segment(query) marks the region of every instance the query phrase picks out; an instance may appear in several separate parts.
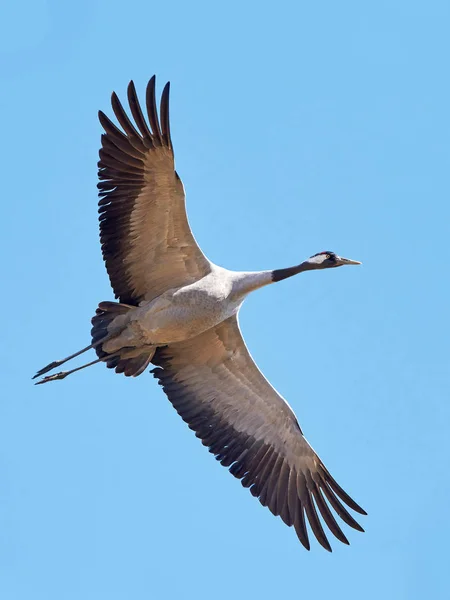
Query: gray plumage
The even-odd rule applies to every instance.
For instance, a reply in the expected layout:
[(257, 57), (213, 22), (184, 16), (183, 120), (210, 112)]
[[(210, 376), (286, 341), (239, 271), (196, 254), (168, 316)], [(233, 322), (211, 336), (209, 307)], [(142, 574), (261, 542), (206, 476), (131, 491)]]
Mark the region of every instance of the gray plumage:
[(363, 531), (344, 505), (361, 514), (367, 514), (338, 485), (304, 437), (293, 411), (259, 371), (247, 349), (238, 325), (238, 312), (246, 296), (254, 290), (305, 271), (361, 263), (342, 258), (331, 252), (320, 252), (295, 267), (261, 272), (233, 272), (214, 265), (204, 255), (194, 239), (187, 220), (183, 185), (175, 170), (169, 119), (169, 83), (164, 87), (158, 118), (154, 76), (148, 84), (146, 98), (147, 122), (138, 101), (133, 82), (128, 86), (128, 100), (135, 124), (130, 120), (116, 95), (112, 95), (112, 107), (122, 130), (100, 111), (99, 118), (104, 130), (99, 165), (99, 212), (102, 253), (117, 302), (101, 301), (92, 320), (92, 344), (72, 355), (51, 363), (39, 371), (35, 377), (42, 375), (91, 348), (97, 352), (97, 360), (72, 370), (44, 377), (38, 384), (57, 380), (99, 361), (127, 376), (138, 376), (153, 362), (153, 372), (178, 413), (215, 456), (265, 506), (295, 530), (302, 544), (309, 550), (307, 521), (321, 546), (331, 551), (319, 514), (332, 533), (342, 542), (349, 544), (335, 517), (335, 513), (352, 528)]

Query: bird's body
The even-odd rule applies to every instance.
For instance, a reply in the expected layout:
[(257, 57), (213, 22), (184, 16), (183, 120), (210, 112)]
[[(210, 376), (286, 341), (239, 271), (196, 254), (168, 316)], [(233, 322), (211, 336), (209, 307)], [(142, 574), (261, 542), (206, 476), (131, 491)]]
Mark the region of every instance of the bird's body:
[(251, 273), (233, 272), (211, 263), (211, 271), (199, 280), (191, 284), (168, 290), (153, 300), (141, 302), (139, 307), (133, 308), (125, 314), (117, 316), (110, 326), (110, 330), (119, 329), (126, 325), (126, 329), (116, 338), (103, 344), (103, 349), (109, 353), (115, 352), (122, 347), (161, 346), (190, 339), (219, 324), (237, 313), (246, 295), (255, 289), (271, 283), (271, 272)]
[(303, 272), (360, 263), (342, 258), (331, 252), (321, 252), (293, 267), (259, 272), (241, 272), (229, 271), (210, 262), (197, 245), (187, 221), (183, 184), (175, 170), (169, 120), (169, 85), (164, 88), (158, 117), (154, 76), (149, 83), (146, 96), (147, 122), (138, 101), (133, 82), (128, 86), (128, 99), (135, 125), (129, 118), (116, 95), (112, 95), (112, 105), (121, 129), (100, 112), (99, 117), (104, 130), (99, 165), (99, 190), (100, 236), (103, 256), (117, 302), (101, 301), (92, 320), (92, 344), (61, 361), (52, 362), (36, 374), (42, 375), (91, 348), (97, 353), (98, 359), (72, 370), (45, 377), (38, 384), (57, 380), (100, 361), (126, 376), (139, 376), (153, 362), (153, 372), (177, 411), (220, 462), (275, 514), (294, 527), (302, 544), (309, 549), (306, 519), (321, 545), (331, 551), (319, 515), (339, 541), (348, 543), (330, 508), (354, 529), (362, 530), (343, 504), (362, 514), (366, 514), (335, 481), (304, 437), (293, 411), (259, 371), (247, 349), (238, 325), (238, 312), (246, 296), (257, 289)]

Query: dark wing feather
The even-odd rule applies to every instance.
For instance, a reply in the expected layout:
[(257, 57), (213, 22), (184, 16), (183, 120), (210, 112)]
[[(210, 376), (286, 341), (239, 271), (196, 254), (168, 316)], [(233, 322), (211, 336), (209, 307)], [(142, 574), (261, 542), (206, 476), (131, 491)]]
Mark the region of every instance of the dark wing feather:
[(360, 531), (364, 531), (343, 506), (343, 502), (360, 514), (367, 514), (338, 485), (304, 437), (293, 411), (260, 372), (249, 354), (239, 329), (237, 319), (234, 315), (228, 320), (192, 339), (158, 349), (152, 362), (157, 366), (153, 371), (171, 402), (182, 418), (223, 465), (229, 467), (232, 474), (275, 515), (280, 516), (287, 525), (293, 525), (302, 544), (309, 550), (309, 544), (305, 515), (316, 538), (325, 549), (331, 550), (320, 516), (333, 534), (343, 543), (348, 543), (326, 501), (348, 525)]
[(183, 185), (174, 168), (174, 160), (169, 121), (169, 83), (165, 86), (161, 99), (160, 124), (156, 106), (155, 81), (154, 76), (147, 86), (147, 115), (150, 128), (139, 104), (133, 81), (128, 85), (128, 101), (136, 126), (132, 122), (116, 94), (112, 95), (112, 108), (122, 131), (103, 113), (99, 111), (99, 120), (105, 131), (101, 138), (102, 146), (99, 153), (99, 206), (100, 234), (103, 256), (115, 295), (122, 303), (137, 304), (143, 300), (149, 301), (169, 289), (192, 283), (206, 275), (210, 270), (210, 264), (199, 248), (191, 232), (186, 215)]

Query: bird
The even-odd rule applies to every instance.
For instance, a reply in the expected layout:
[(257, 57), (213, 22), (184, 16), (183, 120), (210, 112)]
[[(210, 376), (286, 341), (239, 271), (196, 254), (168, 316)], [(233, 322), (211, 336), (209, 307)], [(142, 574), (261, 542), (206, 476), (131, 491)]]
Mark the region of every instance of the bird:
[(111, 102), (117, 125), (100, 110), (98, 114), (103, 131), (98, 165), (99, 219), (101, 250), (116, 301), (101, 301), (92, 319), (91, 342), (88, 346), (39, 370), (33, 378), (40, 377), (92, 348), (98, 358), (82, 366), (43, 377), (37, 384), (59, 380), (98, 362), (126, 376), (139, 376), (152, 364), (151, 372), (182, 419), (214, 456), (256, 498), (287, 525), (293, 527), (302, 545), (309, 551), (310, 541), (307, 524), (321, 546), (330, 552), (329, 531), (343, 544), (350, 544), (337, 517), (353, 529), (364, 531), (347, 508), (363, 515), (367, 514), (337, 483), (306, 439), (291, 407), (261, 373), (248, 351), (239, 326), (238, 315), (244, 299), (252, 292), (304, 272), (362, 264), (329, 251), (318, 252), (297, 265), (273, 270), (244, 272), (231, 271), (212, 263), (202, 252), (191, 231), (186, 212), (184, 187), (175, 167), (169, 116), (169, 82), (163, 88), (158, 112), (156, 93), (156, 79), (153, 75), (146, 88), (145, 117), (133, 81), (128, 84), (127, 97), (133, 123), (116, 94), (112, 93)]

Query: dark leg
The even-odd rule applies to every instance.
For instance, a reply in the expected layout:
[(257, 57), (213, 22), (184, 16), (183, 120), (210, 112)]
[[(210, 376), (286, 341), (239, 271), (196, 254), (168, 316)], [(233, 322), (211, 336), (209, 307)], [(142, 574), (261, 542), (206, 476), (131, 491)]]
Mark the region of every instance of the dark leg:
[(35, 385), (46, 383), (52, 381), (61, 380), (73, 373), (93, 365), (100, 362), (104, 362), (104, 359), (98, 359), (74, 369), (67, 371), (63, 371), (50, 376), (45, 377), (41, 380), (35, 383)]

